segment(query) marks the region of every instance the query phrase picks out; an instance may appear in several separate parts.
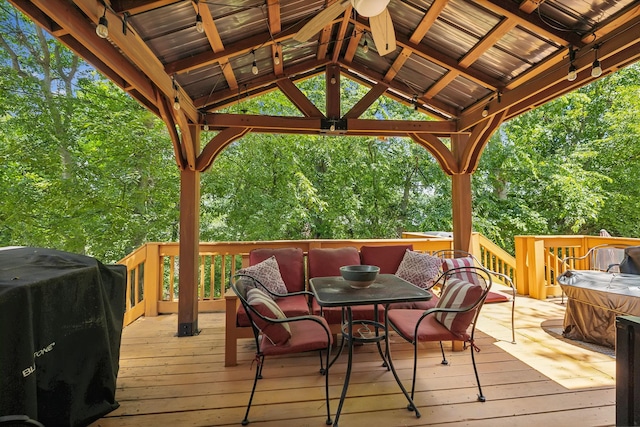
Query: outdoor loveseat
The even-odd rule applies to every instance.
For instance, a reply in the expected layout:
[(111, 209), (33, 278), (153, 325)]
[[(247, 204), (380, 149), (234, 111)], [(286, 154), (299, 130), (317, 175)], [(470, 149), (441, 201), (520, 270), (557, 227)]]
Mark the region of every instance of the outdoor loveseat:
[[(280, 248), (270, 249), (264, 248), (252, 250), (249, 255), (249, 267), (243, 270), (248, 274), (257, 273), (250, 268), (262, 264), (276, 261), (287, 293), (307, 290), (308, 279), (316, 277), (340, 276), (340, 266), (363, 264), (380, 266), (380, 274), (396, 274), (401, 264), (408, 266), (402, 270), (410, 274), (415, 260), (402, 262), (408, 250), (411, 256), (416, 257), (420, 256), (410, 243), (384, 246), (362, 246), (359, 251), (356, 247), (326, 248), (311, 248), (307, 255), (299, 248)], [(226, 295), (225, 366), (234, 366), (237, 362), (237, 340), (241, 338), (252, 338), (253, 336), (248, 317), (235, 295)], [(321, 314), (320, 307), (314, 300), (309, 301), (306, 295), (297, 295), (292, 297), (280, 298), (276, 300), (281, 309), (287, 317), (309, 314)], [(341, 310), (337, 308), (324, 309), (322, 314), (329, 323), (332, 333), (339, 334), (341, 325)], [(374, 320), (374, 306), (358, 306), (353, 308), (354, 319), (363, 319)], [(427, 261), (432, 263), (430, 272), (425, 272), (425, 257), (419, 262), (423, 262), (418, 274), (426, 274), (436, 278), (440, 265), (436, 258)], [(437, 297), (429, 302), (415, 303), (420, 305), (409, 307), (405, 306), (397, 308), (417, 308), (425, 310), (436, 305)], [(423, 280), (424, 277), (411, 277), (410, 281)]]

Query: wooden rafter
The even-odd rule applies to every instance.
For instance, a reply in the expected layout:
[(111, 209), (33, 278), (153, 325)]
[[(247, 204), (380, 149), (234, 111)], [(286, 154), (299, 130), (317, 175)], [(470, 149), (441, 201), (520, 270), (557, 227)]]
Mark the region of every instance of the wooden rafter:
[(458, 167), (457, 162), (451, 151), (449, 149), (438, 137), (432, 134), (418, 133), (410, 133), (408, 136), (420, 145), (427, 149), (434, 157), (439, 164), (443, 171), (449, 175), (453, 175), (458, 173)]
[[(574, 82), (567, 82), (568, 58), (562, 63), (524, 84), (504, 93), (499, 103), (497, 98), (487, 103), (492, 115), (505, 110), (510, 110), (507, 118), (511, 118), (535, 106), (529, 101), (543, 92), (546, 100), (552, 99), (568, 91), (589, 83), (592, 79), (579, 79)], [(618, 68), (618, 61), (623, 60), (627, 63), (634, 58), (640, 57), (640, 40), (637, 36), (640, 26), (640, 17), (637, 17), (608, 35), (607, 39), (599, 42), (599, 56), (604, 70)], [(459, 130), (468, 130), (484, 119), (481, 114), (481, 108), (461, 114), (459, 122)], [(589, 68), (594, 58), (590, 55), (586, 54), (578, 56), (574, 63), (578, 70), (583, 70)], [(594, 44), (585, 46), (583, 52), (591, 52)], [(622, 50), (626, 52), (617, 60), (615, 55)], [(517, 105), (525, 106), (517, 112), (512, 110)]]
[(283, 94), (307, 117), (324, 117), (324, 115), (295, 85), (290, 79), (282, 79), (277, 82), (277, 84)]
[(196, 171), (204, 172), (209, 168), (215, 159), (222, 151), (222, 150), (232, 142), (240, 138), (250, 131), (251, 127), (230, 127), (222, 130), (206, 144), (206, 145), (199, 156), (196, 162)]
[[(210, 10), (206, 3), (198, 3), (199, 6), (194, 3), (194, 7), (200, 14), (202, 18), (204, 30), (213, 52), (224, 52), (225, 48)], [(219, 64), (228, 86), (232, 89), (237, 89), (238, 85), (235, 74), (227, 58), (225, 58), (219, 62)]]
[(459, 65), (464, 68), (467, 68), (498, 41), (516, 26), (516, 21), (513, 19), (505, 18), (497, 25), (484, 37), (459, 61)]
[[(281, 32), (280, 2), (277, 0), (267, 0), (267, 6), (268, 22), (270, 34), (279, 33)], [(278, 42), (271, 45), (272, 61), (275, 75), (279, 76), (283, 74), (284, 62), (282, 47)]]
[(383, 83), (379, 83), (372, 87), (367, 94), (360, 99), (343, 117), (344, 119), (351, 118), (357, 118), (361, 116), (381, 95), (385, 93), (388, 88), (388, 85)]
[(349, 22), (349, 17), (352, 12), (352, 6), (350, 5), (346, 9), (338, 31), (337, 39), (336, 39), (334, 48), (333, 49), (333, 53), (332, 62), (337, 63), (345, 38), (346, 32)]

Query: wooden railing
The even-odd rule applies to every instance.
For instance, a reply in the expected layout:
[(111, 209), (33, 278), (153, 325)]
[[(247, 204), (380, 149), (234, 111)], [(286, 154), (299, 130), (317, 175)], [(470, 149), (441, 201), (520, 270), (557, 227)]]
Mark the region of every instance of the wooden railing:
[[(360, 249), (362, 245), (377, 246), (393, 244), (412, 244), (416, 251), (433, 253), (438, 250), (451, 248), (452, 240), (447, 238), (421, 238), (382, 240), (315, 240), (200, 243), (199, 250), (198, 311), (225, 311), (225, 294), (230, 277), (239, 269), (248, 265), (248, 255), (251, 250), (257, 248), (300, 247), (306, 255), (311, 248), (333, 248), (352, 246)], [(119, 262), (126, 265), (128, 269), (127, 301), (125, 317), (125, 325), (142, 316), (155, 316), (159, 314), (177, 313), (179, 292), (179, 243), (147, 243)]]
[[(607, 243), (640, 245), (640, 239), (590, 236), (517, 236), (515, 240), (516, 257), (512, 256), (479, 233), (472, 233), (471, 251), (487, 268), (510, 277), (520, 294), (540, 299), (560, 295), (561, 291), (554, 279), (565, 270), (560, 260), (568, 256), (582, 256), (592, 247)], [(300, 247), (306, 255), (311, 248), (334, 248), (348, 246), (360, 247), (364, 245), (412, 244), (416, 251), (432, 253), (438, 250), (452, 248), (452, 238), (427, 237), (422, 233), (403, 233), (403, 239), (383, 240), (315, 240), (200, 243), (199, 254), (198, 307), (200, 312), (225, 310), (224, 298), (229, 278), (240, 268), (247, 265), (249, 252), (254, 248)], [(147, 243), (119, 262), (127, 266), (128, 272), (125, 325), (142, 316), (154, 316), (167, 313), (177, 313), (179, 292), (179, 243)]]
[[(516, 262), (516, 286), (519, 294), (528, 295), (534, 298), (543, 300), (550, 296), (561, 296), (561, 290), (555, 279), (564, 272), (566, 266), (562, 264), (562, 259), (570, 256), (577, 257), (585, 255), (590, 248), (604, 244), (617, 244), (640, 245), (640, 239), (634, 238), (610, 237), (575, 235), (577, 236), (516, 236), (515, 240)], [(576, 265), (576, 268), (590, 268), (586, 265)]]

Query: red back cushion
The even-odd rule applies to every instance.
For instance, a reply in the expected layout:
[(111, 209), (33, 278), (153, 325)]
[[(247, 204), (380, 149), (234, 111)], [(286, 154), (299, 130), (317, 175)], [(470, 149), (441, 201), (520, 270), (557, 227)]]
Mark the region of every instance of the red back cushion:
[(358, 250), (354, 247), (344, 247), (340, 248), (318, 248), (310, 249), (308, 254), (309, 274), (309, 278), (335, 276), (340, 276), (340, 267), (348, 265), (360, 265), (360, 256)]
[(372, 246), (361, 246), (360, 253), (361, 263), (364, 265), (372, 265), (380, 267), (380, 274), (395, 274), (405, 254), (406, 250), (413, 250), (413, 245), (407, 245)]
[[(442, 294), (435, 308), (447, 308), (460, 309), (468, 307), (472, 305), (481, 297), (483, 290), (481, 286), (451, 276), (447, 281)], [(464, 312), (439, 312), (435, 313), (435, 318), (454, 334), (461, 335), (465, 334), (475, 315), (476, 309)]]
[(304, 290), (304, 260), (302, 248), (278, 248), (274, 249), (266, 248), (261, 248), (250, 251), (249, 258), (250, 265), (255, 265), (273, 256), (275, 256), (283, 280), (288, 291), (293, 292)]

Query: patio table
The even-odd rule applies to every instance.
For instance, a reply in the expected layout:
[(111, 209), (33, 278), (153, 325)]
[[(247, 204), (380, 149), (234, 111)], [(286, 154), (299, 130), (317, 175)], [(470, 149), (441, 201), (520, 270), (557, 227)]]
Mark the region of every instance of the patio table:
[(572, 339), (590, 342), (615, 348), (616, 327), (615, 326), (616, 316), (625, 315), (640, 316), (640, 275), (604, 272), (592, 270), (569, 270), (558, 277), (558, 282), (567, 296), (567, 302), (563, 327), (563, 336)]
[[(346, 395), (349, 383), (353, 357), (353, 347), (355, 343), (370, 342), (376, 342), (385, 367), (391, 370), (397, 383), (411, 406), (415, 407), (411, 398), (397, 375), (391, 359), (387, 357), (389, 348), (387, 308), (391, 303), (426, 301), (432, 299), (432, 294), (428, 291), (418, 287), (392, 274), (380, 274), (370, 287), (362, 289), (353, 288), (341, 277), (318, 277), (310, 279), (310, 286), (320, 307), (341, 307), (343, 311), (343, 324), (342, 328), (343, 342), (339, 352), (331, 363), (339, 356), (345, 343), (348, 344), (348, 360), (342, 393), (334, 421), (334, 427), (338, 426), (339, 417)], [(375, 320), (353, 320), (351, 306), (374, 304)], [(384, 323), (378, 320), (378, 308), (381, 304), (385, 309)], [(383, 355), (380, 344), (383, 340), (385, 344), (385, 352)], [(363, 327), (371, 333), (362, 333)], [(358, 329), (354, 329), (354, 325), (361, 325)]]

